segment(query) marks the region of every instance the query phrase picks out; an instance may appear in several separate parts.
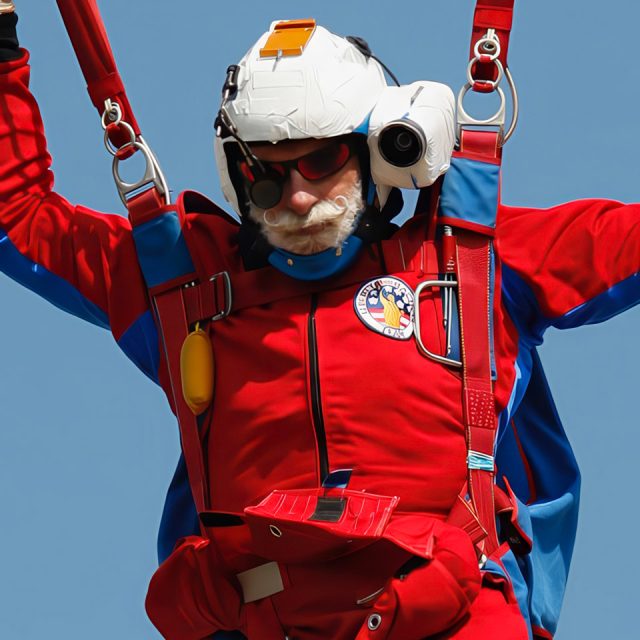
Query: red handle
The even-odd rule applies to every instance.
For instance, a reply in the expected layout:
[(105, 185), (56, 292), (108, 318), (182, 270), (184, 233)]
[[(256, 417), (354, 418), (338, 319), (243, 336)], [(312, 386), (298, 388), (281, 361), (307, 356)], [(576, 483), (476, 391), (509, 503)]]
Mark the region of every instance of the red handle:
[[(470, 53), (470, 60), (475, 58), (474, 46), (486, 33), (488, 29), (495, 29), (500, 42), (500, 52), (499, 59), (505, 69), (507, 66), (507, 59), (509, 40), (512, 24), (515, 0), (477, 0), (474, 16)], [(472, 76), (478, 81), (492, 81), (496, 79), (497, 73), (496, 67), (493, 63), (477, 62)]]
[[(87, 84), (88, 93), (93, 104), (101, 115), (105, 111), (104, 102), (109, 98), (120, 105), (123, 115), (122, 119), (133, 127), (137, 136), (141, 133), (127, 97), (123, 83), (119, 74), (103, 21), (98, 8), (96, 0), (57, 0), (58, 6)], [(112, 141), (117, 144), (117, 140)]]

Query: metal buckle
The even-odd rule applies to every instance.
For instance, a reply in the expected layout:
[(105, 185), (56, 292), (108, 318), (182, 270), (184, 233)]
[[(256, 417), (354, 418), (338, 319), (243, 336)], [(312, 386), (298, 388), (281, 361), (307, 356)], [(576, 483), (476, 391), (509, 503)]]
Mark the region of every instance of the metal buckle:
[(228, 271), (222, 271), (210, 277), (209, 279), (212, 283), (219, 278), (223, 278), (224, 282), (225, 300), (225, 306), (224, 310), (210, 318), (211, 322), (215, 322), (228, 316), (231, 312), (233, 300), (231, 280)]
[[(494, 29), (489, 29), (485, 35), (476, 42), (474, 49), (474, 55), (467, 68), (467, 82), (462, 88), (458, 95), (457, 104), (457, 114), (456, 135), (459, 142), (462, 130), (467, 126), (497, 128), (499, 136), (499, 145), (504, 146), (514, 132), (517, 125), (519, 113), (519, 100), (516, 86), (509, 69), (504, 67), (498, 58), (500, 54), (500, 43)], [(487, 56), (496, 66), (498, 72), (496, 80), (485, 83), (491, 87), (491, 92), (495, 92), (499, 95), (500, 104), (496, 112), (491, 116), (485, 119), (477, 119), (468, 114), (464, 107), (464, 99), (477, 80), (472, 74), (473, 66), (480, 61), (482, 56)], [(510, 91), (512, 110), (511, 121), (505, 133), (506, 115), (506, 96), (500, 85), (502, 78), (506, 78)]]
[[(144, 187), (155, 188), (164, 199), (166, 204), (170, 204), (170, 191), (165, 177), (161, 169), (158, 161), (152, 150), (141, 135), (136, 137), (135, 131), (130, 124), (122, 120), (122, 109), (117, 102), (107, 99), (105, 103), (105, 109), (102, 115), (101, 121), (104, 131), (104, 143), (107, 150), (113, 157), (112, 172), (121, 201), (126, 207), (130, 198), (144, 191)], [(145, 161), (145, 169), (143, 177), (134, 183), (129, 183), (123, 180), (119, 170), (122, 160), (118, 154), (121, 150), (132, 148), (134, 152), (141, 151)], [(110, 141), (108, 129), (109, 125), (117, 125), (123, 127), (130, 139), (119, 148), (115, 148)]]
[[(421, 353), (427, 357), (439, 363), (458, 368), (462, 367), (462, 362), (448, 357), (430, 352), (424, 344), (421, 337), (420, 322), (420, 296), (424, 289), (437, 287), (444, 288), (455, 288), (459, 285), (456, 280), (429, 280), (419, 284), (415, 291), (415, 301), (412, 321), (417, 345)], [(447, 354), (451, 348), (450, 340), (450, 332), (447, 330)]]

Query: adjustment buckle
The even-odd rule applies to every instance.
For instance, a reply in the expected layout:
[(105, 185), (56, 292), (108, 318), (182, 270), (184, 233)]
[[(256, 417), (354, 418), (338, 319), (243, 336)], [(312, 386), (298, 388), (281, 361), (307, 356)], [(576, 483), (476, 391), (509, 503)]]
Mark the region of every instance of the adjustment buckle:
[[(458, 368), (462, 368), (462, 362), (442, 355), (436, 354), (428, 350), (422, 340), (420, 318), (420, 296), (425, 289), (432, 289), (436, 287), (444, 289), (448, 291), (452, 289), (457, 289), (458, 285), (457, 280), (428, 280), (419, 284), (415, 291), (415, 301), (413, 314), (412, 318), (415, 338), (418, 348), (423, 355), (439, 363)], [(450, 331), (447, 331), (446, 353), (449, 354), (451, 347), (451, 336)], [(448, 324), (452, 321), (448, 318)]]
[(233, 294), (231, 280), (228, 271), (223, 271), (213, 275), (209, 279), (214, 288), (214, 293), (217, 299), (217, 288), (214, 286), (220, 277), (223, 281), (224, 299), (224, 308), (209, 319), (212, 323), (225, 318), (230, 315), (233, 303)]

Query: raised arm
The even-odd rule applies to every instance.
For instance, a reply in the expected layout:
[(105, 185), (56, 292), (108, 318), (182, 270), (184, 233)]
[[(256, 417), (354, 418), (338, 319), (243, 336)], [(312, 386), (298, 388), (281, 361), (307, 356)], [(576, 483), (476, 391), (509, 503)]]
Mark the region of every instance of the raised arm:
[(604, 321), (640, 302), (640, 204), (625, 204), (608, 200), (585, 199), (543, 210), (503, 207), (499, 221), (497, 243), (503, 262), (503, 278), (507, 301), (529, 331), (534, 340), (538, 340), (547, 327), (568, 328)]
[(138, 266), (128, 221), (121, 216), (96, 213), (84, 207), (72, 205), (53, 191), (53, 177), (41, 116), (36, 102), (29, 90), (28, 52), (18, 47), (16, 32), (17, 15), (11, 11), (12, 4), (2, 0), (0, 18), (0, 269), (9, 276), (64, 310), (112, 331), (117, 341), (131, 359), (155, 380), (157, 373), (157, 338), (148, 310), (146, 291)]

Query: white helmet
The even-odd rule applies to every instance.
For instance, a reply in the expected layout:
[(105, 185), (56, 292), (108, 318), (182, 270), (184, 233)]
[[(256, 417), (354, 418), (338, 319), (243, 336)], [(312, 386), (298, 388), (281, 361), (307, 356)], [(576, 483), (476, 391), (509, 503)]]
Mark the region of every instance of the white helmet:
[[(261, 37), (233, 70), (235, 85), (223, 101), (224, 117), (234, 131), (232, 136), (228, 126), (219, 127), (215, 142), (215, 153), (223, 194), (239, 215), (243, 213), (231, 175), (225, 145), (239, 139), (244, 142), (275, 142), (291, 139), (326, 138), (353, 133), (359, 130), (366, 136), (368, 131), (368, 118), (387, 86), (382, 66), (349, 40), (331, 33), (310, 19), (272, 23), (270, 30)], [(285, 50), (283, 44), (292, 45), (292, 50)]]

